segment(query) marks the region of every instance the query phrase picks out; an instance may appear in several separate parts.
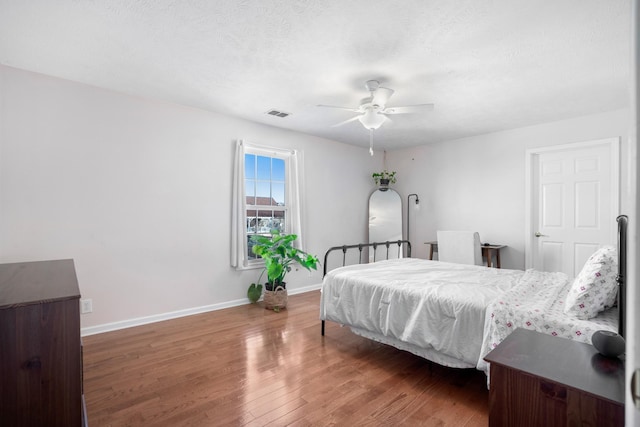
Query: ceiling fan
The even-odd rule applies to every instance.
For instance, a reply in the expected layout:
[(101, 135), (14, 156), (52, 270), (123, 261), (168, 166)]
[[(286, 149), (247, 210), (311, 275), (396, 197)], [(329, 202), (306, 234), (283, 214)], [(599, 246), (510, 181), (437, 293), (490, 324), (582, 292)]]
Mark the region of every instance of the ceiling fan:
[(359, 113), (358, 115), (332, 126), (335, 127), (340, 126), (353, 121), (359, 120), (366, 129), (373, 130), (377, 129), (385, 122), (389, 120), (389, 115), (402, 114), (407, 114), (433, 110), (434, 104), (422, 104), (407, 106), (391, 107), (387, 107), (387, 102), (393, 94), (394, 90), (380, 86), (379, 80), (370, 80), (365, 83), (366, 89), (370, 92), (370, 96), (362, 100), (359, 107), (355, 108), (343, 107), (327, 105), (318, 105), (319, 107), (334, 108)]

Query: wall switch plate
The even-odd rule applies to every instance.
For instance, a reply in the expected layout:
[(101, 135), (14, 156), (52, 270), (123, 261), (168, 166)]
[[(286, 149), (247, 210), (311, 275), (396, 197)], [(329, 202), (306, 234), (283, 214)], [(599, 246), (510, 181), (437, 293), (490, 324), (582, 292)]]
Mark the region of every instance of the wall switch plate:
[(80, 303), (81, 309), (81, 314), (91, 313), (92, 311), (92, 300), (90, 299), (81, 299)]

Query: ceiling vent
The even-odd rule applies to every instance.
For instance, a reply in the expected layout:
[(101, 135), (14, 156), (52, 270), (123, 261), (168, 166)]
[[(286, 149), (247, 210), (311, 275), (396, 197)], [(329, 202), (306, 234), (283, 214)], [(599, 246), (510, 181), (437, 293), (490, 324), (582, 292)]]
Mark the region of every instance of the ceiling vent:
[(267, 111), (266, 114), (282, 118), (284, 118), (290, 115), (290, 113), (279, 111), (274, 109), (270, 109), (272, 110)]

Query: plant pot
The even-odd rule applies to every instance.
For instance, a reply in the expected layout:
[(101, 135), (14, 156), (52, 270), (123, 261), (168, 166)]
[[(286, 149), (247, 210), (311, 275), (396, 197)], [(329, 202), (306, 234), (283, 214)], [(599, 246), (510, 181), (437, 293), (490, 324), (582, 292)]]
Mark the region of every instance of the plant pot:
[(287, 289), (283, 286), (277, 286), (275, 290), (267, 290), (273, 287), (269, 284), (265, 285), (264, 296), (263, 300), (266, 307), (264, 308), (276, 311), (286, 308), (288, 298)]
[(380, 179), (379, 190), (382, 191), (387, 191), (389, 187), (389, 179)]

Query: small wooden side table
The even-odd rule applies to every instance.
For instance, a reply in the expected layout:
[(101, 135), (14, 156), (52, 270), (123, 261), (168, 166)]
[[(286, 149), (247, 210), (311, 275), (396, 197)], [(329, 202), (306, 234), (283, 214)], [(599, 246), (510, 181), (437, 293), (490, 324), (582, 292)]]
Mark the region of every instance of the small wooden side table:
[(484, 358), (490, 364), (489, 427), (514, 426), (524, 427), (531, 426), (555, 427), (560, 426), (624, 426), (624, 360), (616, 358), (610, 359), (600, 355), (592, 345), (523, 329), (517, 329)]
[[(492, 268), (493, 264), (493, 259), (494, 253), (496, 258), (495, 267), (497, 268), (501, 268), (500, 254), (500, 250), (506, 247), (506, 245), (481, 245), (482, 256), (487, 260), (487, 266)], [(433, 260), (433, 255), (438, 252), (438, 241), (429, 241), (424, 243), (430, 245), (429, 256), (429, 260)]]

